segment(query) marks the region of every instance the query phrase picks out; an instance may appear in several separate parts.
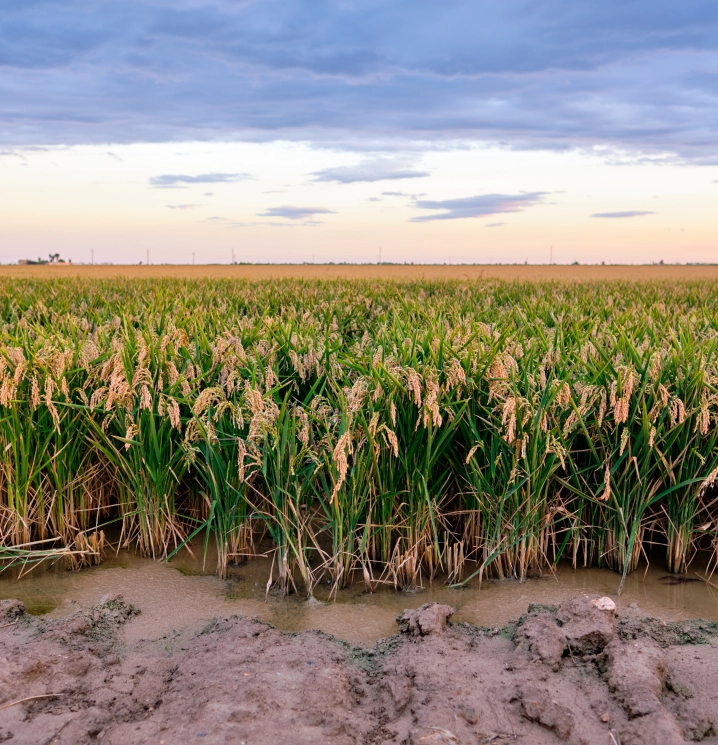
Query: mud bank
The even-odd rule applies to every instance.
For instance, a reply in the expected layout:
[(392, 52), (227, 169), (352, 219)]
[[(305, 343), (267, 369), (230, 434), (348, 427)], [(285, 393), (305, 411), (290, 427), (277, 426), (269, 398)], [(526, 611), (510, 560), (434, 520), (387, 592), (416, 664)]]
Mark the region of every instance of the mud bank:
[(369, 648), (355, 647), (316, 630), (289, 634), (247, 617), (217, 618), (201, 631), (176, 632), (156, 641), (130, 641), (122, 629), (131, 626), (138, 610), (115, 596), (66, 618), (32, 618), (18, 601), (0, 601), (0, 742), (34, 745), (39, 743), (133, 745), (309, 743), (439, 745), (443, 743), (488, 743), (658, 745), (696, 741), (718, 744), (718, 624), (696, 621), (665, 622), (647, 617), (636, 607), (616, 610), (611, 600), (580, 594), (555, 607), (533, 606), (514, 625), (487, 630), (464, 623), (450, 624), (452, 608), (435, 603), (405, 612), (397, 619), (399, 633)]

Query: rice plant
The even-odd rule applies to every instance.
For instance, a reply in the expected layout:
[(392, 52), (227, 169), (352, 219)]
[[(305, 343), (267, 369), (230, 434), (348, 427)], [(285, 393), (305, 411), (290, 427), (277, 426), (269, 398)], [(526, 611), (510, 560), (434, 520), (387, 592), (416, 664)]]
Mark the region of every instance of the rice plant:
[(712, 283), (555, 283), (465, 282), (134, 280), (0, 280), (0, 564), (61, 558), (74, 568), (99, 561), (109, 536), (147, 556), (167, 559), (198, 536), (217, 543), (217, 574), (226, 578), (232, 564), (260, 555), (270, 557), (269, 584), (312, 596), (320, 582), (335, 591), (359, 580), (371, 591), (381, 582), (407, 589), (440, 578), (454, 584), (491, 576), (523, 579), (566, 558), (575, 566), (606, 565), (624, 576), (662, 550), (667, 570), (686, 573), (699, 548), (718, 548), (718, 327), (718, 289)]

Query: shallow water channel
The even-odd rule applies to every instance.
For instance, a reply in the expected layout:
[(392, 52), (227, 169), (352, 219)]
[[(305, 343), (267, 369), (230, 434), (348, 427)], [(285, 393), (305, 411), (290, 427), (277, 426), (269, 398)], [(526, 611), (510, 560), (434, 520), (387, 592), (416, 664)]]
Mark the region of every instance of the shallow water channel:
[[(581, 569), (574, 572), (569, 565), (521, 583), (512, 580), (472, 582), (462, 589), (447, 589), (438, 581), (415, 592), (402, 592), (386, 585), (373, 594), (366, 593), (362, 582), (339, 592), (336, 600), (309, 602), (301, 596), (264, 596), (270, 563), (268, 559), (256, 559), (233, 569), (226, 582), (213, 575), (214, 559), (210, 554), (205, 565), (185, 552), (167, 563), (141, 558), (125, 550), (110, 555), (102, 565), (77, 572), (66, 571), (61, 563), (49, 568), (37, 567), (19, 579), (17, 570), (0, 573), (0, 599), (17, 598), (24, 602), (29, 613), (59, 617), (90, 606), (108, 594), (120, 594), (142, 611), (125, 629), (127, 642), (160, 638), (180, 629), (197, 629), (216, 616), (239, 614), (254, 617), (287, 631), (318, 629), (354, 643), (369, 644), (396, 632), (395, 618), (403, 609), (434, 601), (449, 604), (457, 610), (453, 620), (492, 627), (517, 619), (531, 603), (557, 604), (564, 598), (584, 591), (613, 597), (619, 606), (637, 603), (646, 614), (666, 619), (702, 618), (718, 621), (718, 590), (691, 574), (680, 584), (656, 563), (629, 575), (621, 597), (616, 595), (621, 577), (605, 569)], [(322, 587), (315, 594), (322, 598)]]

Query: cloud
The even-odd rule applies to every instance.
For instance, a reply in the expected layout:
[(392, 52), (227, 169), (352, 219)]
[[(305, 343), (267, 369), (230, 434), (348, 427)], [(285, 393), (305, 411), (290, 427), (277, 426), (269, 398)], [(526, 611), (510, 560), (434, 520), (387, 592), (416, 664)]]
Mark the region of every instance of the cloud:
[(107, 150), (106, 155), (121, 162), (124, 162), (122, 158), (114, 153), (108, 151)]
[(404, 162), (391, 159), (377, 158), (367, 160), (351, 166), (341, 166), (324, 169), (313, 174), (315, 182), (333, 182), (345, 184), (364, 182), (375, 182), (389, 180), (397, 180), (429, 177), (429, 172), (413, 169)]
[(313, 227), (325, 224), (323, 222), (309, 220), (302, 222), (283, 222), (261, 221), (251, 221), (247, 222), (237, 221), (225, 221), (219, 224), (225, 227), (240, 228), (292, 228)]
[(169, 174), (152, 177), (150, 179), (150, 183), (153, 187), (162, 188), (181, 188), (181, 184), (229, 183), (231, 183), (254, 178), (252, 176), (242, 173), (226, 174), (228, 173), (208, 173), (210, 174), (193, 175), (173, 175)]
[(603, 2), (550, 0), (532, 4), (483, 0), (458, 0), (438, 6), (431, 0), (356, 3), (333, 0), (264, 0), (260, 2), (137, 0), (5, 0), (0, 17), (0, 100), (0, 146), (255, 139), (334, 140), (361, 148), (366, 141), (385, 143), (489, 140), (521, 148), (614, 147), (622, 152), (718, 163), (715, 121), (718, 93), (718, 4), (713, 0), (678, 3), (673, 0), (607, 0)]
[(414, 205), (418, 209), (441, 211), (436, 214), (419, 216), (410, 218), (410, 222), (425, 222), (439, 220), (459, 219), (484, 217), (497, 214), (521, 211), (529, 207), (542, 203), (546, 192), (534, 192), (515, 195), (489, 194), (457, 199), (439, 201), (417, 200)]
[(27, 165), (27, 159), (23, 153), (18, 151), (12, 150), (6, 150), (0, 149), (0, 157), (13, 157), (17, 158), (21, 160), (23, 165)]
[(292, 220), (305, 220), (316, 215), (329, 214), (335, 214), (334, 210), (316, 207), (304, 207), (283, 206), (270, 208), (266, 211), (258, 215), (268, 217), (277, 217)]
[(651, 215), (656, 214), (651, 211), (619, 211), (617, 212), (596, 213), (591, 215), (592, 218), (601, 218), (620, 219)]
[(407, 198), (411, 199), (416, 200), (423, 196), (425, 196), (425, 192), (419, 193), (408, 193), (396, 191), (389, 191), (385, 192), (382, 192), (380, 196), (384, 196), (400, 198)]
[(201, 205), (194, 204), (182, 204), (180, 205), (166, 205), (170, 209), (184, 211), (191, 210)]
[(507, 223), (504, 222), (498, 222), (494, 223), (490, 223), (485, 225), (486, 228), (495, 228), (503, 226)]

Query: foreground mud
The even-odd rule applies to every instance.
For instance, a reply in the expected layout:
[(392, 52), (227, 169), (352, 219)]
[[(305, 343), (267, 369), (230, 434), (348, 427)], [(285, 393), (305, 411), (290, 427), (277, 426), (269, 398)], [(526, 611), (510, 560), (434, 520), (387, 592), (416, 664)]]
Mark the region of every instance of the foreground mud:
[(267, 743), (384, 743), (420, 745), (484, 743), (658, 745), (691, 741), (718, 743), (718, 629), (715, 624), (696, 622), (665, 623), (644, 617), (636, 607), (617, 615), (610, 599), (580, 595), (556, 608), (533, 606), (515, 626), (491, 630), (450, 623), (451, 608), (433, 603), (398, 617), (399, 634), (369, 649), (352, 647), (318, 631), (287, 634), (245, 617), (217, 618), (199, 634), (177, 634), (159, 641), (125, 645), (122, 630), (138, 611), (115, 597), (63, 620), (46, 621), (28, 616), (18, 601), (0, 601), (0, 741), (14, 745), (48, 743), (75, 745), (86, 743), (180, 745), (187, 743)]

